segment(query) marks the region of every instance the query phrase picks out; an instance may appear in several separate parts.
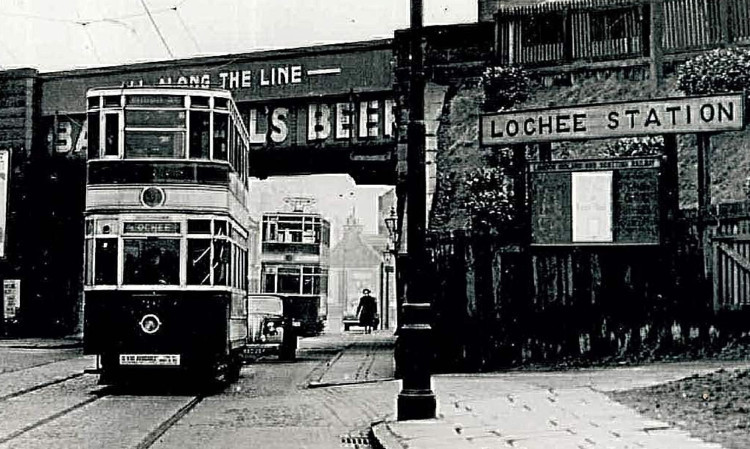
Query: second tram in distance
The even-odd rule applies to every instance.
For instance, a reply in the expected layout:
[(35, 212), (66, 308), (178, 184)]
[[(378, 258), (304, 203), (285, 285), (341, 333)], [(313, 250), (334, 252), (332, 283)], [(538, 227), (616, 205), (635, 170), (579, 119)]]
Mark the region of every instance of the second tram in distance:
[(294, 318), (301, 321), (300, 333), (305, 336), (317, 335), (323, 331), (327, 317), (328, 283), (330, 256), (330, 223), (319, 214), (295, 208), (292, 212), (267, 212), (262, 215), (261, 288), (263, 293), (273, 293), (284, 298), (285, 306)]
[(115, 382), (142, 372), (190, 373), (204, 378), (223, 373), (229, 378), (238, 376), (241, 365), (241, 353), (247, 337), (247, 303), (252, 261), (258, 246), (258, 224), (249, 217), (249, 136), (229, 92), (223, 90), (164, 87), (98, 88), (87, 92), (88, 148), (85, 219), (84, 353), (100, 355), (103, 383)]

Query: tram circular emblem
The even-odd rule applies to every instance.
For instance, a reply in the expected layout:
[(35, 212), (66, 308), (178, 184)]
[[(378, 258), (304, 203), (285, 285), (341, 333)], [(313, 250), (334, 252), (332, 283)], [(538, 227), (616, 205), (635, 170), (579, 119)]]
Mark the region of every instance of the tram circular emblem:
[(158, 331), (162, 323), (156, 315), (152, 314), (145, 314), (142, 318), (139, 324), (144, 333), (153, 334)]
[(141, 193), (141, 201), (145, 206), (150, 207), (155, 207), (163, 205), (165, 200), (165, 196), (164, 192), (161, 188), (155, 187), (149, 187), (144, 189)]

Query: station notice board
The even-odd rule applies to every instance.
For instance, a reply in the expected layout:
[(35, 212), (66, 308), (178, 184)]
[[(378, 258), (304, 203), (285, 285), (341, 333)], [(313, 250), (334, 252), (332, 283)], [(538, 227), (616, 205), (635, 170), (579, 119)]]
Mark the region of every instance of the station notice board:
[(620, 244), (659, 245), (661, 236), (661, 159), (657, 157), (640, 157), (593, 160), (565, 160), (531, 163), (529, 169), (530, 178), (532, 245), (613, 245)]

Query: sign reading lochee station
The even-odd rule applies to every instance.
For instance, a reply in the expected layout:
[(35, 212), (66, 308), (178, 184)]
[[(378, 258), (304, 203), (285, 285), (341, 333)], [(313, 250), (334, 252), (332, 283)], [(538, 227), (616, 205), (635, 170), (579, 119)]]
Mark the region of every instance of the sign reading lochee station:
[(503, 112), (482, 115), (480, 123), (480, 144), (490, 146), (551, 141), (609, 138), (650, 135), (710, 132), (740, 130), (744, 127), (744, 97), (742, 93), (649, 100), (644, 101), (586, 105), (579, 106)]

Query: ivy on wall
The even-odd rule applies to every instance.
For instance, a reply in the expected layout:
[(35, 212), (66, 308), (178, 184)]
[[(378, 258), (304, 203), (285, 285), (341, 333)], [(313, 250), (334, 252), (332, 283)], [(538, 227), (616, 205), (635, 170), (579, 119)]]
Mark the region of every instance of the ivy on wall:
[(677, 88), (688, 95), (736, 92), (750, 88), (750, 50), (742, 48), (720, 48), (705, 53), (689, 60), (678, 67)]
[(490, 66), (485, 69), (482, 75), (481, 82), (485, 95), (484, 109), (489, 112), (510, 108), (525, 101), (529, 98), (531, 90), (531, 83), (530, 78), (527, 72), (521, 68), (509, 66)]

